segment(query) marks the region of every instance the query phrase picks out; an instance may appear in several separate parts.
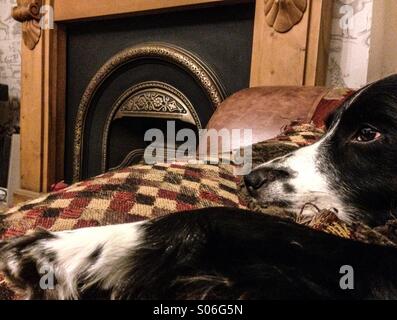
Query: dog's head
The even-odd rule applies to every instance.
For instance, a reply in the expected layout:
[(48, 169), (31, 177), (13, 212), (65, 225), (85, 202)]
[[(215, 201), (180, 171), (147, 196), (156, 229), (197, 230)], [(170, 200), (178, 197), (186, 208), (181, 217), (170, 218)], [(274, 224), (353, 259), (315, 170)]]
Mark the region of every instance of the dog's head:
[(382, 224), (391, 216), (397, 206), (397, 74), (369, 85), (359, 91), (347, 100), (327, 121), (327, 132), (321, 140), (314, 144), (256, 167), (245, 179), (245, 183), (251, 195), (263, 204), (275, 204), (283, 205), (298, 213), (306, 203), (312, 203), (323, 209), (335, 208), (340, 218), (344, 220), (361, 221), (370, 225)]

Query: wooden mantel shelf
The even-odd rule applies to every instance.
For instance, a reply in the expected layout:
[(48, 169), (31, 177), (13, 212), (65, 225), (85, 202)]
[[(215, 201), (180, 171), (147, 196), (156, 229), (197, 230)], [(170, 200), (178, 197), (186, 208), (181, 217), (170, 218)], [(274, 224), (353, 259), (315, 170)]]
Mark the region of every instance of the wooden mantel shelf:
[(76, 20), (97, 18), (102, 17), (128, 14), (148, 11), (159, 10), (196, 5), (201, 5), (221, 3), (232, 2), (227, 0), (118, 0), (114, 1), (110, 0), (54, 0), (54, 20), (57, 22), (63, 22)]
[[(138, 13), (144, 13), (162, 10), (179, 10), (186, 7), (224, 5), (251, 1), (256, 3), (251, 69), (250, 86), (273, 85), (324, 85), (327, 56), (327, 46), (331, 20), (332, 0), (307, 0), (307, 6), (300, 20), (288, 31), (281, 33), (276, 32), (266, 21), (266, 5), (268, 0), (27, 0), (31, 2), (46, 4), (53, 6), (54, 29), (42, 31), (36, 46), (32, 50), (22, 43), (21, 116), (21, 187), (25, 194), (47, 192), (52, 184), (63, 179), (64, 163), (66, 80), (66, 55), (67, 23), (74, 21), (92, 20)], [(23, 12), (27, 8), (21, 8)]]

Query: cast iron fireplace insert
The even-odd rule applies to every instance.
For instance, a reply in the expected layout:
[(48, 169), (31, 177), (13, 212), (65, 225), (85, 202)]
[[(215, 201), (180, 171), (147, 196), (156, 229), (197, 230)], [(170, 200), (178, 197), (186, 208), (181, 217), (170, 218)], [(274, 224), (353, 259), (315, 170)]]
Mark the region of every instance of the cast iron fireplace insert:
[(205, 126), (219, 103), (228, 96), (239, 90), (249, 86), (254, 16), (254, 4), (249, 2), (218, 7), (187, 9), (180, 11), (141, 15), (111, 20), (71, 23), (67, 25), (67, 87), (65, 165), (65, 182), (70, 182), (91, 177), (121, 165), (131, 153), (148, 145), (142, 140), (146, 129), (158, 128), (166, 133), (167, 120), (175, 121), (177, 129), (190, 128), (197, 131)]

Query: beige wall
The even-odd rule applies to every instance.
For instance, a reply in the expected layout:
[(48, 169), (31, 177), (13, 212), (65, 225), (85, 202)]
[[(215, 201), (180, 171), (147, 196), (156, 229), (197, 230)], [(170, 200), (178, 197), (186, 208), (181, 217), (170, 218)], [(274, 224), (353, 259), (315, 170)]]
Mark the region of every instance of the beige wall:
[(0, 0), (0, 82), (7, 84), (9, 87), (11, 97), (19, 98), (20, 94), (20, 76), (21, 60), (20, 56), (21, 36), (21, 25), (11, 17), (11, 10), (16, 0)]
[(397, 1), (393, 0), (374, 0), (371, 46), (369, 56), (368, 79), (369, 82), (373, 81), (397, 72)]
[[(367, 82), (372, 82), (392, 74), (397, 73), (397, 0), (333, 0), (334, 5), (333, 20), (327, 79), (327, 86), (336, 86), (356, 88), (364, 86)], [(353, 15), (352, 24), (342, 24), (347, 13), (343, 9), (350, 8)]]
[(371, 28), (373, 8), (374, 3), (385, 0), (333, 0), (333, 13), (331, 38), (327, 78), (327, 85), (333, 87), (343, 87), (358, 88), (363, 86), (367, 83), (368, 65), (371, 36)]
[(20, 88), (21, 66), (21, 57), (20, 53), (21, 41), (21, 25), (11, 17), (11, 9), (16, 4), (16, 0), (0, 0), (0, 83), (9, 85), (10, 103), (7, 108), (0, 108), (0, 125), (7, 124), (8, 127), (13, 127), (19, 123), (19, 108)]

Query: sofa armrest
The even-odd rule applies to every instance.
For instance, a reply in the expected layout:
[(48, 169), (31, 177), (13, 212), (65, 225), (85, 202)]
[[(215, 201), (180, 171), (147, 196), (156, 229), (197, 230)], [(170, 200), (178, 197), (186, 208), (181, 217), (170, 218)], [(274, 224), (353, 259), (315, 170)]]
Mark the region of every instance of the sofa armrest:
[[(252, 143), (263, 141), (274, 137), (280, 134), (284, 126), (288, 125), (291, 121), (299, 119), (306, 122), (309, 122), (314, 119), (316, 125), (321, 126), (326, 116), (334, 109), (342, 103), (350, 91), (346, 89), (333, 89), (322, 87), (306, 87), (300, 86), (290, 87), (287, 86), (283, 87), (258, 87), (241, 90), (225, 100), (219, 106), (207, 125), (207, 129), (213, 129), (220, 130), (224, 128), (229, 129), (252, 129), (253, 139)], [(245, 146), (243, 141), (233, 140), (231, 147), (233, 149)]]

